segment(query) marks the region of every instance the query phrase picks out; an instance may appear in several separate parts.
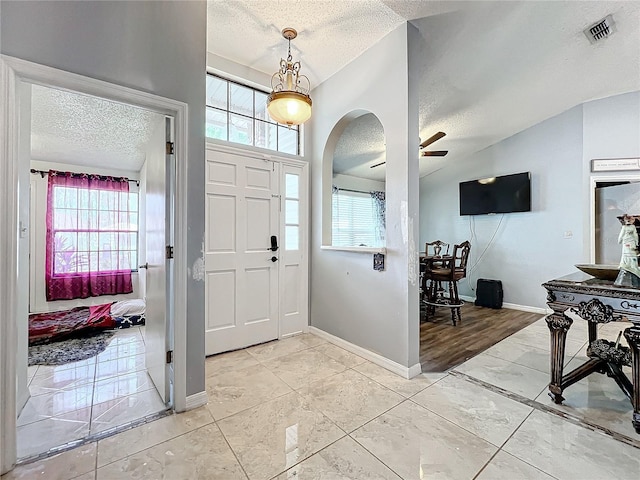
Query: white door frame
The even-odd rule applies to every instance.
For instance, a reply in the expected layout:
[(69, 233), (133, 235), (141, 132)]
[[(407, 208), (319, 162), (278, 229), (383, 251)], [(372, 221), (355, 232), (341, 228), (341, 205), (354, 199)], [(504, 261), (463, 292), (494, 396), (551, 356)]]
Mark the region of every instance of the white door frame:
[(596, 215), (596, 189), (597, 183), (604, 182), (622, 182), (626, 181), (635, 182), (640, 182), (640, 175), (636, 172), (612, 172), (608, 173), (591, 174), (590, 178), (589, 199), (590, 210), (589, 225), (589, 254), (591, 263), (595, 263), (596, 245), (595, 229)]
[[(280, 171), (281, 180), (280, 185), (281, 215), (279, 225), (279, 240), (283, 249), (280, 254), (279, 269), (279, 277), (281, 284), (279, 291), (279, 339), (300, 333), (309, 333), (310, 282), (309, 275), (309, 252), (310, 240), (309, 233), (310, 213), (309, 168), (308, 162), (296, 159), (279, 158), (281, 166)], [(299, 300), (303, 302), (300, 306), (300, 311), (304, 311), (306, 315), (306, 323), (300, 325), (300, 330), (290, 329), (283, 331), (283, 325), (286, 313), (284, 304), (285, 300), (283, 293), (287, 294), (283, 287), (285, 280), (285, 268), (288, 262), (284, 259), (285, 253), (285, 203), (286, 193), (285, 176), (288, 167), (299, 169), (299, 192), (305, 192), (304, 198), (301, 194), (299, 200), (301, 206), (299, 216), (303, 221), (299, 223), (301, 266), (301, 277), (306, 280), (306, 288), (302, 291)]]
[(176, 164), (174, 272), (174, 313), (173, 330), (174, 352), (174, 410), (183, 412), (187, 407), (186, 384), (186, 278), (187, 264), (186, 252), (187, 146), (188, 131), (187, 118), (188, 104), (148, 93), (0, 54), (0, 230), (0, 318), (0, 474), (12, 469), (16, 461), (16, 325), (14, 321), (17, 304), (18, 276), (18, 179), (21, 166), (18, 155), (19, 125), (19, 88), (22, 81), (100, 97), (113, 101), (137, 106), (175, 118), (175, 146)]
[[(305, 310), (307, 322), (300, 330), (292, 331), (282, 331), (282, 314), (283, 310), (282, 299), (282, 290), (279, 286), (278, 307), (278, 340), (300, 333), (309, 333), (309, 309), (310, 301), (309, 296), (310, 292), (309, 265), (310, 261), (309, 257), (310, 243), (309, 231), (311, 195), (309, 189), (309, 164), (306, 160), (280, 152), (267, 151), (260, 148), (249, 146), (235, 146), (215, 139), (207, 138), (204, 151), (209, 150), (237, 155), (241, 155), (272, 162), (276, 162), (283, 166), (293, 166), (301, 169), (301, 179), (300, 190), (305, 191), (304, 210), (299, 213), (306, 215), (304, 228), (301, 224), (301, 242), (304, 268), (302, 273), (306, 282), (306, 290), (303, 294), (304, 298), (303, 310)], [(282, 210), (278, 225), (278, 235), (280, 246), (284, 248), (283, 215)], [(281, 209), (285, 209), (282, 203), (284, 196), (284, 186), (282, 182), (284, 169), (281, 168), (279, 173)], [(283, 279), (282, 263), (278, 264), (278, 277), (280, 283)]]

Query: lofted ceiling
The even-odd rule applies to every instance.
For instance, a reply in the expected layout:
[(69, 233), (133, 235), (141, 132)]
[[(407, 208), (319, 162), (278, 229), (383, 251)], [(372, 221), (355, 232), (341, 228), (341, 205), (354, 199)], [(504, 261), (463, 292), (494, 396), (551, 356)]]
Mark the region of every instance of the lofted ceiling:
[(139, 108), (99, 98), (37, 85), (33, 85), (31, 104), (31, 159), (36, 160), (91, 167), (111, 167), (115, 169), (136, 172), (140, 170), (145, 160), (145, 148), (158, 124), (165, 118), (161, 115)]
[[(448, 135), (438, 142), (437, 148), (450, 151), (446, 157), (420, 158), (420, 175), (426, 175), (496, 143), (544, 120), (585, 102), (617, 94), (640, 90), (640, 1), (466, 1), (368, 0), (353, 1), (335, 0), (250, 0), (246, 1), (210, 0), (208, 4), (208, 51), (270, 75), (277, 69), (279, 59), (286, 55), (286, 41), (279, 35), (282, 28), (290, 26), (298, 29), (299, 35), (292, 43), (292, 56), (302, 62), (302, 72), (309, 76), (313, 88), (331, 76), (405, 21), (409, 21), (419, 29), (422, 38), (420, 71), (419, 126), (421, 139), (427, 138), (437, 131), (444, 131)], [(609, 14), (613, 16), (616, 32), (599, 43), (591, 44), (582, 31)], [(372, 157), (376, 146), (370, 146)]]

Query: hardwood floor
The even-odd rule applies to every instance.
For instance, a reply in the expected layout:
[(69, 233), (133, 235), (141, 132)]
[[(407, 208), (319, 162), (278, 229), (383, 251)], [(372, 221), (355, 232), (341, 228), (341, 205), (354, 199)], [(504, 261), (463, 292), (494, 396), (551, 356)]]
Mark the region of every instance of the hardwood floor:
[(540, 319), (544, 315), (537, 313), (531, 313), (508, 309), (494, 309), (479, 307), (466, 303), (461, 310), (462, 321), (453, 327), (451, 320), (451, 314), (449, 308), (437, 308), (435, 315), (425, 321), (424, 312), (421, 317), (420, 334), (420, 360), (423, 372), (440, 372), (445, 371), (460, 364), (523, 328)]

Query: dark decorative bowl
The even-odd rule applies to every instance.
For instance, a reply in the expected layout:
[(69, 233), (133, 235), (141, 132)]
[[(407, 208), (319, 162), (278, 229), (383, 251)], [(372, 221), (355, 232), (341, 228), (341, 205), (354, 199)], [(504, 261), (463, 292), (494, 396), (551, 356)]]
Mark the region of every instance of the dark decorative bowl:
[(578, 264), (574, 266), (584, 272), (595, 277), (595, 278), (603, 280), (609, 280), (614, 281), (619, 273), (619, 265), (610, 265), (588, 264)]

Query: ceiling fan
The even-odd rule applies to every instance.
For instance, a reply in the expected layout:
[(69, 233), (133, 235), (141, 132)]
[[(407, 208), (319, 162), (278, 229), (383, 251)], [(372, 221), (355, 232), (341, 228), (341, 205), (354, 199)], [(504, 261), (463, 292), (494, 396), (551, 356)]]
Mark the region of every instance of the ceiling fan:
[(446, 135), (444, 132), (438, 132), (429, 138), (420, 144), (421, 156), (443, 156), (447, 155), (448, 151), (441, 150), (439, 151), (431, 151), (421, 150), (440, 139)]
[[(421, 156), (437, 156), (442, 157), (447, 155), (448, 151), (442, 150), (423, 150), (423, 149), (445, 136), (447, 134), (443, 132), (437, 132), (426, 140), (420, 144)], [(384, 164), (387, 162), (380, 162), (369, 167), (374, 168)]]

